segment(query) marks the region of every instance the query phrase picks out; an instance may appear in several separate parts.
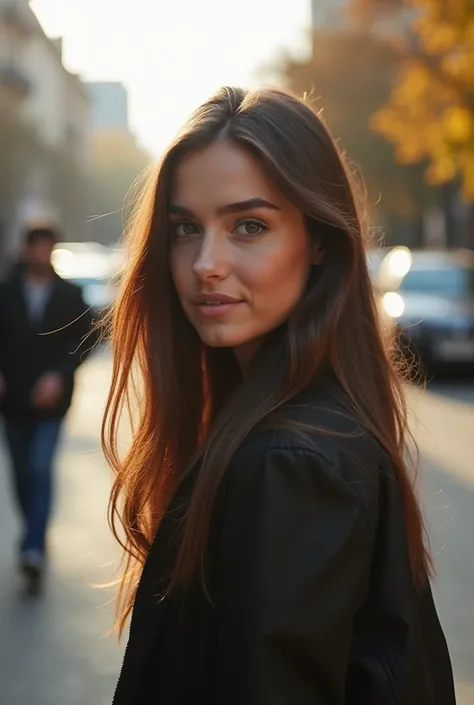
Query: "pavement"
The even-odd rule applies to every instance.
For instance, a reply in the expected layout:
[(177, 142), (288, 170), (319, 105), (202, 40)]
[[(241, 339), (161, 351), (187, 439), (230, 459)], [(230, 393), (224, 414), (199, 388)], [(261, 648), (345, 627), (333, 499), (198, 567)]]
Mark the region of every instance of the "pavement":
[(100, 422), (109, 376), (109, 364), (100, 356), (89, 362), (80, 373), (79, 387), (72, 412), (67, 420), (63, 442), (58, 461), (58, 480), (55, 519), (50, 542), (51, 564), (44, 594), (39, 598), (26, 597), (16, 571), (15, 545), (18, 533), (18, 524), (9, 502), (6, 459), (0, 456), (0, 621), (0, 702), (4, 705), (110, 705), (122, 655), (122, 647), (118, 645), (116, 636), (107, 636), (113, 624), (113, 590), (99, 587), (116, 579), (119, 554), (106, 523), (106, 505), (111, 482), (111, 474), (101, 455), (99, 440)]
[[(18, 535), (18, 524), (10, 503), (6, 460), (0, 444), (0, 638), (0, 701), (2, 705), (110, 705), (123, 650), (115, 635), (108, 635), (113, 623), (113, 588), (98, 587), (116, 578), (119, 553), (106, 523), (106, 506), (111, 483), (111, 474), (101, 455), (99, 438), (101, 417), (110, 376), (110, 361), (106, 354), (98, 353), (80, 372), (75, 404), (67, 421), (58, 463), (58, 480), (55, 517), (50, 541), (51, 563), (45, 592), (39, 599), (23, 594), (16, 569), (15, 543)], [(474, 381), (446, 380), (429, 386), (428, 391), (412, 390), (409, 396), (412, 420), (422, 459), (419, 474), (437, 572), (435, 595), (452, 656), (458, 689), (458, 705), (474, 705)]]
[(412, 422), (421, 457), (419, 473), (422, 500), (427, 521), (436, 572), (434, 592), (441, 622), (446, 635), (455, 673), (458, 705), (474, 705), (474, 380), (451, 380), (430, 385), (427, 391), (413, 390), (409, 394)]

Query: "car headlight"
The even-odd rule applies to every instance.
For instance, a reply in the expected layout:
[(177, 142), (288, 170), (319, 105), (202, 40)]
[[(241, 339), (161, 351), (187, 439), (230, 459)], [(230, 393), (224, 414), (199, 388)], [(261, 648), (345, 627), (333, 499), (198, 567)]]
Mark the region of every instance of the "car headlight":
[(401, 317), (405, 310), (405, 303), (401, 295), (395, 292), (387, 292), (382, 299), (382, 306), (385, 313), (391, 318), (397, 319)]

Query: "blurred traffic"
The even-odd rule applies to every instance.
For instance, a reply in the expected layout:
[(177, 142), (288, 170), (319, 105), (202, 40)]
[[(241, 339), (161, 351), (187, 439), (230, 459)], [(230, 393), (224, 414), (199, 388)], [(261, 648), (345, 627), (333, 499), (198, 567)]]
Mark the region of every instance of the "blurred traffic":
[(90, 308), (95, 318), (99, 318), (106, 314), (116, 297), (120, 270), (122, 263), (122, 251), (118, 248), (106, 247), (98, 243), (90, 242), (79, 243), (69, 242), (61, 242), (55, 246), (52, 255), (52, 264), (57, 274), (63, 278), (77, 285), (81, 288), (85, 302)]
[(409, 360), (415, 359), (430, 373), (462, 367), (467, 374), (474, 374), (474, 252), (466, 250), (411, 250), (405, 247), (396, 247), (383, 256), (374, 276), (374, 280), (383, 326), (396, 333), (402, 351)]

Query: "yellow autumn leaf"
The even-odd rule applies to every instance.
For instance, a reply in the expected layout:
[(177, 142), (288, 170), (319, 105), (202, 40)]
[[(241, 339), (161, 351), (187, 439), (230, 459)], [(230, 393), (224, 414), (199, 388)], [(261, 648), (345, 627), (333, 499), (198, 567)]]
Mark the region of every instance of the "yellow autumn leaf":
[(473, 127), (471, 114), (470, 114), (467, 109), (455, 106), (450, 108), (445, 111), (442, 117), (443, 128), (445, 136), (450, 142), (461, 143), (465, 143), (471, 136)]
[(404, 0), (414, 10), (412, 28), (419, 39), (412, 44), (422, 52), (417, 59), (407, 50), (404, 66), (386, 104), (375, 114), (371, 124), (372, 129), (394, 145), (397, 159), (405, 164), (427, 160), (429, 164), (425, 179), (431, 184), (440, 184), (461, 176), (464, 194), (474, 198), (474, 0)]
[(370, 123), (371, 129), (376, 132), (387, 137), (398, 133), (398, 123), (394, 112), (389, 109), (381, 109), (372, 116)]
[(414, 69), (411, 73), (407, 73), (401, 80), (399, 84), (393, 89), (392, 98), (394, 103), (410, 105), (411, 101), (419, 100), (426, 91), (428, 87), (428, 82), (422, 72), (419, 72)]
[(442, 70), (445, 75), (455, 79), (461, 79), (464, 71), (464, 57), (459, 55), (459, 53), (453, 53), (447, 56), (446, 56), (441, 59), (440, 64)]
[(425, 22), (421, 26), (421, 38), (423, 46), (426, 52), (430, 54), (441, 54), (457, 45), (460, 39), (460, 32), (452, 25), (446, 22), (442, 22), (430, 24)]
[(444, 158), (433, 161), (426, 171), (426, 181), (432, 185), (437, 185), (451, 181), (456, 176), (457, 168), (454, 159), (445, 156)]
[(422, 144), (413, 139), (411, 140), (406, 140), (398, 144), (396, 152), (397, 158), (401, 164), (413, 164), (426, 156), (426, 149)]
[(472, 49), (461, 52), (455, 52), (442, 58), (440, 62), (440, 66), (445, 76), (455, 79), (458, 84), (464, 84), (467, 89), (471, 89), (474, 84), (474, 46)]
[(469, 45), (474, 46), (474, 19), (472, 19), (466, 23), (464, 31), (464, 39), (465, 43)]

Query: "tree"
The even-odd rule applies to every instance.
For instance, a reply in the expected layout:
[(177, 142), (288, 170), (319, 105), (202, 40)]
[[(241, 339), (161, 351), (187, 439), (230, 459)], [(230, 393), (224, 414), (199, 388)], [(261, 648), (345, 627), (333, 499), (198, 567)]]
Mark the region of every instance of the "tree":
[[(422, 186), (421, 168), (397, 165), (391, 146), (369, 128), (370, 117), (387, 101), (399, 63), (399, 52), (395, 47), (371, 33), (354, 28), (347, 30), (321, 31), (314, 34), (312, 56), (306, 62), (297, 62), (288, 57), (281, 60), (280, 73), (283, 82), (297, 94), (309, 93), (313, 97), (332, 133), (356, 169), (361, 169), (372, 209), (385, 224), (409, 222), (419, 224), (428, 190)], [(388, 236), (393, 235), (394, 227), (387, 227)]]
[(406, 4), (414, 12), (413, 27), (413, 41), (407, 41), (400, 48), (403, 60), (395, 86), (386, 104), (376, 112), (371, 121), (373, 130), (395, 145), (397, 160), (405, 165), (427, 160), (426, 179), (432, 185), (448, 183), (460, 176), (465, 200), (474, 200), (474, 3), (469, 0), (406, 0)]

